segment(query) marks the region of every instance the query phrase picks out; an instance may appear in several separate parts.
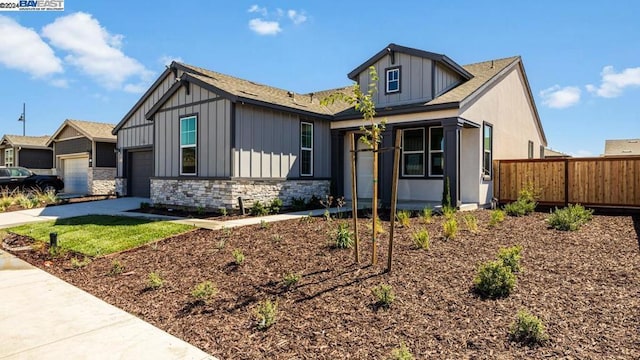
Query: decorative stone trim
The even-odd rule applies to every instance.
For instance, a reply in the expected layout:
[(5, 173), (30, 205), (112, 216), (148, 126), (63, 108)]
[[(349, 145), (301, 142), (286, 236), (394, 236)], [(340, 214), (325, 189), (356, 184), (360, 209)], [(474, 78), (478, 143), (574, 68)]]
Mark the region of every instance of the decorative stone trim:
[(100, 195), (115, 194), (115, 184), (116, 168), (99, 168), (93, 167), (89, 169), (88, 178), (90, 194), (95, 195)]
[(238, 208), (238, 197), (242, 197), (246, 207), (250, 207), (256, 200), (267, 204), (275, 198), (280, 198), (285, 206), (290, 204), (293, 197), (307, 200), (314, 195), (321, 197), (329, 193), (330, 180), (258, 180), (246, 179), (224, 180), (202, 179), (157, 179), (151, 178), (151, 199), (153, 203), (194, 207), (201, 207), (215, 209), (223, 207), (231, 209)]

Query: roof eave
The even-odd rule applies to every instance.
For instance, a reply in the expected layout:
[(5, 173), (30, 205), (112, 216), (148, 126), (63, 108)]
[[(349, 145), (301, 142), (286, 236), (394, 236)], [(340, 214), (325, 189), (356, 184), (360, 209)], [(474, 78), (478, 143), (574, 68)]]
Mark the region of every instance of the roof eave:
[[(444, 110), (456, 109), (460, 107), (460, 102), (450, 102), (446, 103), (429, 105), (421, 105), (409, 106), (397, 108), (384, 108), (376, 110), (376, 117), (396, 115), (406, 114), (411, 113), (417, 113)], [(353, 114), (341, 115), (337, 114), (332, 118), (337, 121), (358, 119), (362, 117), (362, 114), (357, 113)]]

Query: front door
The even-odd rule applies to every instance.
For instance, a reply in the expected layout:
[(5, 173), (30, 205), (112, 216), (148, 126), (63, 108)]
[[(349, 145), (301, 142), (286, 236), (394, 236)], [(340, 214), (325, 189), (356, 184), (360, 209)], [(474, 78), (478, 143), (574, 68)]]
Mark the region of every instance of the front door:
[[(357, 193), (358, 199), (372, 199), (373, 195), (373, 153), (370, 151), (358, 151), (356, 158), (356, 177)], [(345, 186), (344, 191), (344, 195), (346, 199), (352, 199), (351, 182), (351, 170), (350, 133), (345, 135), (344, 164), (344, 182)], [(358, 140), (358, 136), (356, 134), (356, 144), (357, 150), (365, 150), (369, 148), (369, 146), (361, 141)]]

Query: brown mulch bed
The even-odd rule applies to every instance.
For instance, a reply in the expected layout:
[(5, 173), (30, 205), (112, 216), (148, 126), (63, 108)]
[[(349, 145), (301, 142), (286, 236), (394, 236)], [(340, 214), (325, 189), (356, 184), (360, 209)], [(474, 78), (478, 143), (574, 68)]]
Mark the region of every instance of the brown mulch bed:
[[(268, 228), (258, 225), (219, 231), (197, 230), (130, 251), (95, 260), (84, 269), (70, 270), (68, 254), (53, 261), (45, 270), (177, 336), (222, 359), (385, 359), (401, 342), (405, 342), (417, 359), (442, 358), (509, 359), (513, 358), (640, 359), (640, 216), (596, 216), (578, 232), (562, 232), (546, 228), (542, 212), (520, 218), (508, 218), (496, 228), (488, 227), (489, 211), (476, 211), (481, 231), (474, 233), (461, 229), (456, 239), (445, 241), (442, 237), (442, 218), (436, 217), (433, 223), (425, 225), (417, 218), (411, 219), (411, 227), (397, 229), (392, 273), (385, 273), (387, 239), (380, 242), (379, 266), (369, 266), (370, 242), (363, 240), (362, 264), (354, 265), (351, 251), (331, 249), (327, 243), (328, 235), (337, 229), (337, 221), (328, 222), (320, 219), (274, 223)], [(472, 281), (479, 263), (495, 258), (499, 248), (517, 244), (523, 245), (523, 273), (518, 276), (516, 289), (509, 297), (495, 300), (483, 300), (472, 291)], [(521, 346), (509, 340), (508, 330), (519, 309), (525, 309), (542, 318), (551, 339), (541, 347)], [(253, 312), (258, 302), (265, 299), (278, 300), (277, 323), (265, 331), (256, 330)], [(196, 304), (190, 294), (194, 285), (205, 280), (212, 280), (221, 292), (207, 305)], [(370, 289), (380, 284), (391, 284), (396, 294), (396, 301), (386, 310), (377, 308)], [(418, 250), (412, 245), (411, 234), (424, 226), (430, 231), (432, 243), (428, 251)], [(296, 288), (288, 290), (282, 286), (282, 275), (290, 271), (304, 275)], [(156, 270), (167, 282), (158, 290), (146, 290), (147, 275)], [(49, 259), (45, 253), (33, 251), (16, 254), (39, 266)], [(234, 249), (242, 249), (247, 258), (242, 266), (234, 266), (231, 254)], [(114, 259), (125, 265), (123, 275), (108, 276)], [(370, 230), (362, 223), (361, 240), (370, 237)]]
[[(117, 197), (114, 195), (92, 195), (88, 196), (72, 198), (61, 199), (59, 203), (55, 204), (51, 204), (36, 206), (39, 207), (49, 207), (63, 205), (68, 204), (85, 202), (111, 199), (115, 199)], [(4, 211), (0, 212), (0, 213), (9, 212), (15, 211), (26, 210), (25, 208), (17, 204), (12, 204), (11, 206), (7, 207)]]

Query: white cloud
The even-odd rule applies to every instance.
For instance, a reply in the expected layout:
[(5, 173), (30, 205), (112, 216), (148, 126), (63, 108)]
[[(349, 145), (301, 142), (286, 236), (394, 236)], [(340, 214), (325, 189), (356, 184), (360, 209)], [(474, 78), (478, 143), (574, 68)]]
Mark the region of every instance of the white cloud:
[(557, 85), (551, 87), (544, 90), (540, 91), (540, 95), (543, 99), (542, 103), (547, 106), (551, 108), (555, 108), (560, 109), (570, 107), (577, 104), (580, 100), (581, 92), (580, 88), (572, 86), (563, 87), (563, 88)]
[(159, 63), (163, 65), (168, 66), (174, 61), (179, 62), (183, 62), (183, 59), (180, 57), (176, 57), (168, 55), (162, 55), (158, 60)]
[(249, 20), (249, 28), (253, 31), (260, 35), (275, 35), (282, 31), (279, 22), (275, 21), (266, 21), (262, 19), (257, 18)]
[(45, 77), (54, 74), (63, 72), (62, 61), (56, 56), (54, 52), (40, 37), (37, 32), (32, 29), (24, 27), (12, 19), (8, 17), (0, 15), (0, 52), (0, 63), (9, 68), (16, 69), (28, 73), (37, 78)]
[(78, 12), (66, 16), (57, 18), (54, 22), (45, 26), (42, 30), (42, 35), (49, 40), (53, 46), (68, 52), (65, 61), (77, 67), (82, 71), (92, 77), (106, 88), (126, 90), (139, 85), (124, 84), (133, 77), (135, 82), (147, 83), (154, 74), (146, 69), (140, 62), (124, 54), (121, 49), (123, 36), (118, 34), (112, 35), (90, 14)]
[(66, 79), (59, 78), (57, 79), (53, 79), (49, 82), (52, 86), (62, 88), (68, 88), (68, 80)]
[(595, 156), (591, 151), (587, 150), (578, 150), (574, 152), (569, 152), (569, 156), (570, 155), (573, 157), (591, 157)]
[(261, 7), (256, 4), (253, 4), (248, 10), (249, 13), (258, 13), (265, 17), (267, 16), (268, 12), (266, 7)]
[(615, 71), (613, 66), (605, 66), (601, 73), (602, 78), (599, 88), (591, 84), (585, 86), (588, 91), (600, 97), (611, 98), (620, 96), (625, 88), (629, 87), (640, 86), (640, 67), (632, 68), (627, 68), (618, 73)]
[(287, 14), (289, 18), (293, 23), (297, 25), (302, 23), (306, 21), (307, 19), (306, 15), (305, 14), (301, 12), (297, 12), (296, 10), (288, 10)]

